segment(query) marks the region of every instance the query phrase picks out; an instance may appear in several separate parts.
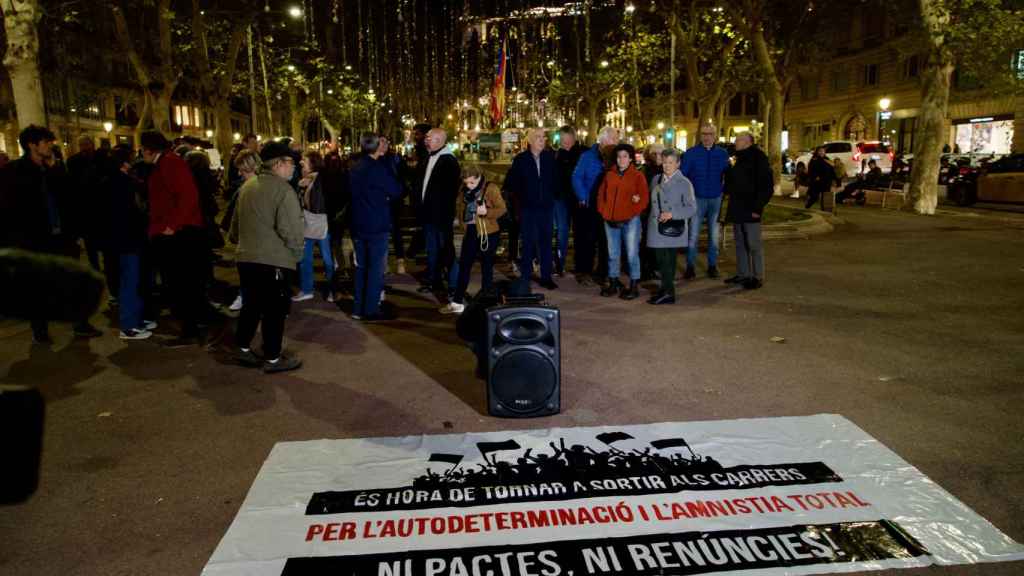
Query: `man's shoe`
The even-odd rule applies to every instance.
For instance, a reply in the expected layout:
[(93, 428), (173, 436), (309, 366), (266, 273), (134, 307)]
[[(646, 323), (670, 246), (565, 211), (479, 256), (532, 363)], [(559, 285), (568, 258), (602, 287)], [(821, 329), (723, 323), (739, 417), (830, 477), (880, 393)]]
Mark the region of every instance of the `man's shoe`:
[(687, 266), (683, 276), (684, 279), (689, 280), (695, 279), (696, 275), (695, 270), (692, 266)]
[(154, 321), (150, 320), (143, 320), (143, 326), (144, 330), (149, 331), (153, 331), (158, 327), (158, 323)]
[(297, 369), (302, 366), (302, 361), (297, 357), (281, 355), (276, 361), (270, 361), (268, 360), (263, 362), (263, 372), (266, 374), (288, 371)]
[(292, 297), (292, 302), (300, 302), (314, 299), (314, 295), (311, 293), (304, 293), (300, 292), (300, 293)]
[(465, 305), (461, 303), (451, 302), (439, 309), (441, 314), (454, 314), (458, 315), (464, 313)]
[(760, 288), (763, 286), (763, 282), (756, 278), (748, 278), (742, 283), (742, 287), (747, 290), (755, 290)]
[(103, 335), (103, 332), (97, 329), (90, 324), (87, 323), (74, 327), (74, 337), (85, 338), (95, 338)]
[(676, 300), (674, 295), (666, 293), (663, 293), (648, 301), (651, 305), (659, 305), (674, 304)]
[(240, 350), (234, 354), (233, 359), (239, 364), (243, 366), (257, 368), (262, 366), (264, 361), (251, 350)]
[(610, 297), (615, 295), (619, 292), (622, 287), (621, 282), (616, 278), (614, 279), (610, 279), (604, 287), (603, 286), (599, 294), (604, 297)]
[(241, 297), (240, 293), (230, 305), (228, 310), (232, 311), (240, 311), (243, 305), (242, 295)]
[(153, 334), (149, 330), (136, 329), (120, 330), (119, 338), (122, 340), (144, 340), (150, 338)]
[(724, 280), (724, 284), (742, 284), (748, 278), (737, 275), (728, 278)]
[(716, 266), (710, 266), (707, 271), (708, 278), (713, 279), (719, 279), (720, 275), (719, 271)]
[(631, 280), (628, 288), (623, 288), (620, 293), (620, 298), (626, 300), (633, 300), (639, 297), (639, 280)]
[(420, 293), (425, 294), (434, 292), (431, 286), (426, 284), (423, 284), (417, 288), (417, 292)]
[(198, 338), (186, 336), (183, 336), (164, 341), (162, 344), (163, 347), (169, 349), (175, 349), (189, 347), (198, 345)]
[(554, 290), (558, 289), (557, 284), (551, 279), (542, 279), (538, 284), (542, 287), (548, 290)]

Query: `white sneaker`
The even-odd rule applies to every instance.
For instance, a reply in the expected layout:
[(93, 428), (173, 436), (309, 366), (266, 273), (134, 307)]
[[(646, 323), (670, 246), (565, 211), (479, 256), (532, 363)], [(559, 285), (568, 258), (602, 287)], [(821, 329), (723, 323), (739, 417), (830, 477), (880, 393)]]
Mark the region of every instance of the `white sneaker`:
[(234, 311), (238, 311), (242, 309), (243, 303), (242, 296), (239, 294), (229, 307), (229, 310)]
[(464, 312), (465, 306), (466, 305), (458, 303), (452, 302), (445, 306), (440, 309), (440, 314), (460, 314)]
[(383, 303), (386, 299), (386, 293), (382, 290), (380, 294), (379, 303)]
[(312, 293), (301, 293), (301, 292), (291, 298), (292, 302), (299, 302), (311, 300), (315, 297)]
[(329, 303), (334, 303), (335, 301), (335, 297), (333, 291), (328, 291), (328, 292), (326, 296), (326, 301)]
[(149, 330), (129, 329), (120, 331), (119, 338), (122, 340), (142, 340), (150, 338), (153, 334)]
[(155, 330), (158, 326), (157, 322), (149, 320), (147, 320), (143, 322), (144, 330), (146, 331), (150, 331)]
[(789, 197), (794, 199), (798, 199), (800, 197), (799, 192), (793, 192)]
[(404, 259), (398, 259), (396, 273), (399, 274), (406, 274), (405, 262)]

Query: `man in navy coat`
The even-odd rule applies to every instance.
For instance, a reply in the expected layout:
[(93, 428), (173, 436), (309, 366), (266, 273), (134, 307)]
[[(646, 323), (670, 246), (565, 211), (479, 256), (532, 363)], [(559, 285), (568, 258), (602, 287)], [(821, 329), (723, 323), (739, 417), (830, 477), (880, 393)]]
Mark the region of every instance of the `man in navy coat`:
[(560, 184), (555, 154), (545, 148), (545, 134), (542, 129), (536, 128), (529, 131), (527, 137), (528, 148), (514, 158), (506, 178), (506, 188), (515, 199), (515, 205), (519, 207), (520, 232), (523, 240), (523, 249), (520, 270), (523, 277), (529, 278), (534, 258), (539, 259), (541, 276), (539, 284), (549, 290), (558, 288), (552, 279), (552, 259), (553, 213), (557, 188)]

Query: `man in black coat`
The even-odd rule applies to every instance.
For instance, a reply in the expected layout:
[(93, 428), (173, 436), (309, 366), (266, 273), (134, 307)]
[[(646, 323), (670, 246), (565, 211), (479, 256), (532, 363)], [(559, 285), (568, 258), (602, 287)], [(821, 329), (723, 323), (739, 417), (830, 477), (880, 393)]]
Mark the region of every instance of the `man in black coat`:
[[(3, 245), (41, 253), (63, 256), (77, 259), (80, 255), (77, 239), (79, 233), (75, 220), (76, 212), (68, 195), (67, 175), (62, 165), (56, 161), (53, 152), (54, 134), (45, 127), (30, 125), (20, 132), (19, 141), (25, 155), (4, 167), (0, 176), (0, 232), (3, 236)], [(52, 343), (48, 331), (48, 313), (41, 301), (25, 303), (31, 310), (33, 339), (36, 343), (48, 344)], [(74, 327), (75, 336), (94, 337), (102, 334), (82, 318)]]
[(764, 261), (761, 234), (761, 222), (764, 210), (774, 193), (774, 182), (768, 157), (754, 142), (751, 133), (742, 133), (736, 136), (736, 154), (730, 160), (731, 166), (725, 173), (725, 190), (729, 196), (728, 219), (733, 225), (734, 241), (736, 248), (737, 274), (724, 281), (729, 284), (739, 284), (746, 289), (756, 289), (762, 286), (764, 279)]
[(460, 187), (460, 167), (458, 161), (446, 145), (446, 134), (443, 129), (435, 128), (430, 130), (425, 141), (429, 156), (417, 164), (417, 184), (412, 193), (412, 198), (420, 223), (423, 228), (428, 260), (427, 275), (419, 291), (441, 293), (445, 292), (441, 274), (446, 267), (450, 272), (454, 263), (453, 227), (456, 197)]
[(561, 127), (559, 131), (560, 137), (559, 148), (555, 154), (556, 161), (559, 169), (559, 185), (555, 191), (554, 216), (557, 233), (557, 251), (555, 263), (555, 274), (559, 276), (563, 275), (567, 254), (570, 224), (574, 217), (574, 212), (578, 202), (575, 196), (572, 185), (572, 177), (583, 148), (576, 140), (576, 130), (571, 126), (566, 125)]
[(507, 174), (505, 187), (514, 198), (514, 205), (519, 208), (520, 229), (523, 242), (522, 257), (519, 268), (523, 279), (530, 279), (534, 257), (540, 261), (540, 285), (549, 290), (558, 288), (552, 279), (552, 258), (553, 214), (555, 198), (559, 195), (559, 175), (554, 153), (545, 149), (545, 134), (542, 129), (534, 128), (529, 131), (527, 137), (528, 149), (515, 156)]

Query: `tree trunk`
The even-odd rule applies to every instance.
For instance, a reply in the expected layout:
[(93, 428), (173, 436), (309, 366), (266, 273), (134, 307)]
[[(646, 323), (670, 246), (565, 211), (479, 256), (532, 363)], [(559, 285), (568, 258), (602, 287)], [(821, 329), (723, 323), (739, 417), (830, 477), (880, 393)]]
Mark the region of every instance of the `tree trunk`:
[(777, 194), (781, 188), (781, 135), (783, 123), (783, 90), (768, 46), (762, 29), (757, 24), (748, 34), (754, 53), (757, 62), (760, 67), (765, 80), (763, 91), (770, 109), (766, 115), (766, 128), (762, 146), (769, 158)]
[(227, 98), (218, 98), (213, 103), (215, 127), (215, 144), (225, 167), (230, 160), (233, 141), (231, 123), (231, 111)]
[(954, 67), (951, 54), (944, 43), (944, 30), (949, 21), (949, 11), (937, 0), (919, 0), (924, 25), (928, 32), (930, 47), (928, 58), (922, 76), (922, 96), (918, 118), (920, 137), (916, 137), (913, 148), (914, 160), (906, 203), (912, 206), (918, 214), (934, 215), (938, 200), (938, 174), (943, 145), (947, 139), (943, 131), (948, 106), (951, 78)]
[(136, 125), (134, 129), (134, 147), (137, 148), (140, 146), (142, 132), (149, 127), (147, 121), (151, 119), (151, 113), (152, 103), (148, 93), (144, 91), (142, 94), (143, 105)]
[(47, 125), (43, 97), (43, 91), (39, 69), (38, 56), (39, 45), (37, 25), (42, 14), (37, 0), (0, 0), (4, 18), (4, 25), (7, 42), (6, 54), (3, 62), (10, 76), (19, 128), (23, 129), (31, 124), (43, 126)]
[(289, 108), (290, 114), (291, 136), (294, 142), (302, 144), (303, 140), (303, 116), (299, 104), (298, 93), (298, 89), (293, 87), (289, 92)]
[(150, 92), (149, 96), (152, 106), (151, 113), (153, 129), (158, 130), (166, 136), (170, 136), (172, 132), (170, 118), (170, 108), (174, 86), (165, 87), (158, 92)]

